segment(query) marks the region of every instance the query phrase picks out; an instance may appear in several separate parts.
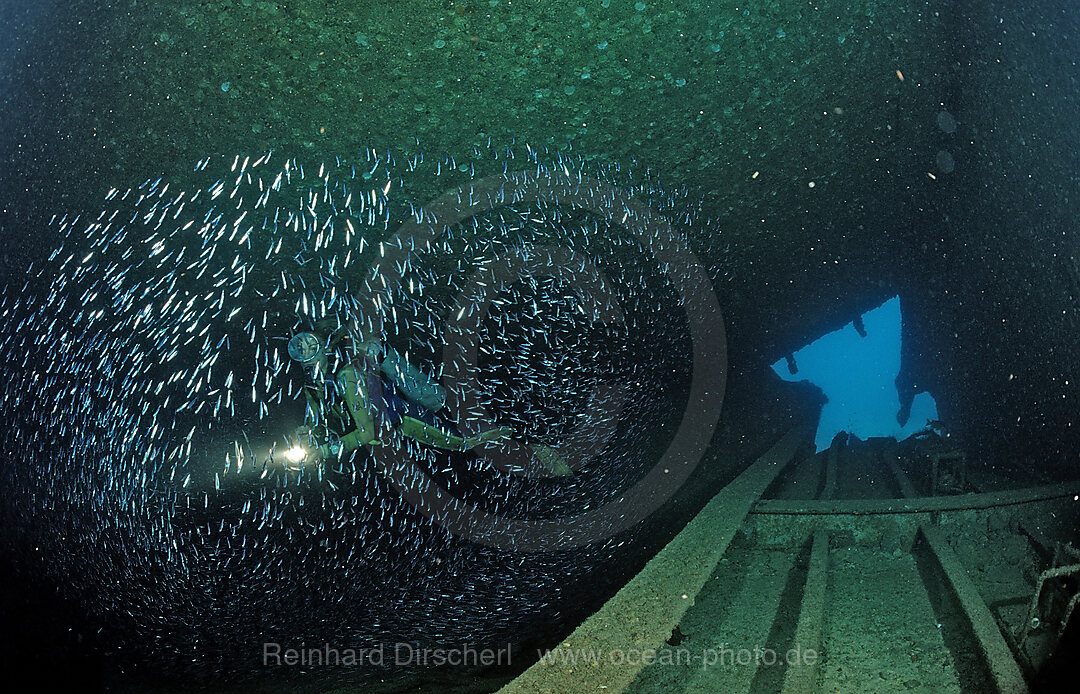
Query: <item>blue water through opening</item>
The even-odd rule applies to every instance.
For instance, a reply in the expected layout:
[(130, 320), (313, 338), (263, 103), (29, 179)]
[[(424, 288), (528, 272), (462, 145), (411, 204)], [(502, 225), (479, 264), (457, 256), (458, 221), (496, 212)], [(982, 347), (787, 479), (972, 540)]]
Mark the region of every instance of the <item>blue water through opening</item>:
[(861, 324), (857, 321), (826, 334), (794, 353), (793, 359), (779, 359), (771, 368), (784, 380), (794, 382), (806, 381), (820, 388), (827, 400), (821, 411), (815, 442), (818, 451), (827, 448), (837, 433), (846, 432), (862, 439), (873, 437), (892, 437), (899, 440), (926, 429), (929, 421), (938, 419), (936, 403), (928, 392), (915, 395), (907, 422), (899, 422), (900, 402), (895, 380), (900, 372), (902, 324), (900, 302), (898, 295), (861, 316)]

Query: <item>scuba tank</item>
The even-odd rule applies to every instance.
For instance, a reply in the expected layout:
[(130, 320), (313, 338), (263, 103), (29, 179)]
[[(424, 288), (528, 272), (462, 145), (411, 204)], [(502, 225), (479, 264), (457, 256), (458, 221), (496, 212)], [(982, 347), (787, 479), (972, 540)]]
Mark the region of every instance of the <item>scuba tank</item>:
[(380, 365), (380, 370), (395, 386), (404, 398), (433, 412), (439, 410), (445, 405), (446, 397), (445, 393), (441, 386), (430, 377), (405, 359), (393, 347), (385, 346), (385, 356)]

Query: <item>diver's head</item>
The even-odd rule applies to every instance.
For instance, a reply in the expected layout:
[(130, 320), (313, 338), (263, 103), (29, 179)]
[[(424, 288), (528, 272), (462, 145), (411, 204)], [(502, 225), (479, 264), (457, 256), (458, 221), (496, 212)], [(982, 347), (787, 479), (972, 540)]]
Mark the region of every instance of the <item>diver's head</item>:
[(315, 379), (324, 378), (328, 375), (328, 359), (321, 340), (316, 334), (309, 332), (302, 332), (293, 336), (290, 340), (287, 347), (289, 356), (301, 364)]

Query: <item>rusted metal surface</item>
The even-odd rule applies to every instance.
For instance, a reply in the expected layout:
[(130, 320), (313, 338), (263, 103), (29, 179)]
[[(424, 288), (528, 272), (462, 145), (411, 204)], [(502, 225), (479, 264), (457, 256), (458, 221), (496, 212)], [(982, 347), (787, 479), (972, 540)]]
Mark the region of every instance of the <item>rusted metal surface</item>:
[(759, 501), (749, 513), (754, 514), (801, 515), (856, 515), (922, 513), (982, 509), (1043, 501), (1080, 495), (1080, 482), (1069, 482), (1060, 484), (1046, 485), (1024, 489), (953, 495), (949, 496), (893, 499), (842, 499), (838, 500), (816, 499), (799, 500), (769, 499)]
[(639, 659), (612, 657), (607, 655), (656, 651), (666, 642), (714, 569), (752, 506), (807, 439), (809, 432), (800, 427), (792, 430), (720, 492), (633, 578), (597, 612), (580, 625), (558, 648), (565, 650), (586, 649), (601, 655), (595, 664), (584, 665), (539, 661), (499, 691), (503, 694), (557, 694), (604, 691), (610, 694), (624, 691), (646, 664)]
[[(825, 607), (828, 569), (829, 541), (827, 532), (819, 529), (814, 535), (809, 564), (794, 641), (801, 648), (821, 653), (822, 629)], [(787, 668), (784, 678), (782, 694), (811, 694), (816, 691), (818, 673), (817, 660), (811, 665)]]
[(1080, 601), (1080, 563), (1064, 563), (1080, 558), (1071, 546), (1059, 544), (1050, 567), (1042, 572), (1038, 579), (1035, 592), (1028, 606), (1027, 617), (1019, 632), (1018, 648), (1033, 668), (1038, 670), (1054, 656)]
[(965, 617), (980, 648), (987, 669), (998, 691), (1002, 694), (1021, 694), (1028, 691), (1021, 669), (1000, 630), (992, 614), (940, 529), (923, 524), (919, 530), (932, 552), (950, 588), (962, 607)]

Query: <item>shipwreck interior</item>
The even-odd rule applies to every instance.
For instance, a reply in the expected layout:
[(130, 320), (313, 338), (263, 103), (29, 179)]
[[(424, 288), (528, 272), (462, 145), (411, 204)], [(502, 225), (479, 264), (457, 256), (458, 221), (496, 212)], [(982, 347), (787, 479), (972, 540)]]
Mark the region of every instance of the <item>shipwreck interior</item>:
[[(16, 683), (125, 692), (747, 692), (1050, 692), (1076, 679), (1080, 615), (1080, 72), (1080, 5), (1066, 2), (761, 2), (514, 3), (508, 2), (0, 2), (0, 469), (0, 669)], [(354, 412), (338, 367), (375, 363), (363, 393), (396, 393), (375, 370), (392, 357), (442, 388), (430, 413), (387, 394), (366, 424)], [(368, 649), (361, 666), (267, 665), (265, 644)], [(495, 661), (383, 663), (382, 644), (490, 646)], [(465, 402), (472, 371), (446, 375), (469, 356), (491, 377)], [(286, 346), (309, 334), (319, 357), (301, 365)], [(620, 299), (619, 312), (588, 298), (596, 286)], [(470, 417), (435, 419), (446, 397)], [(335, 405), (336, 432), (318, 407)], [(429, 437), (402, 434), (405, 420)]]

